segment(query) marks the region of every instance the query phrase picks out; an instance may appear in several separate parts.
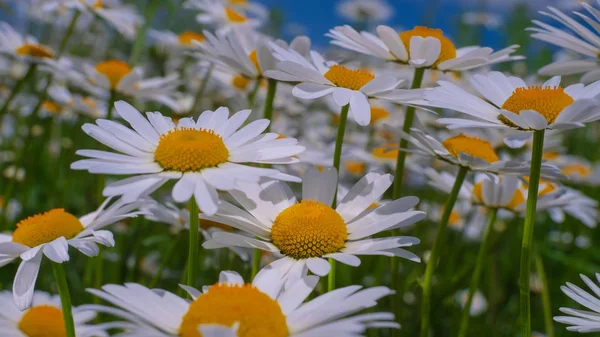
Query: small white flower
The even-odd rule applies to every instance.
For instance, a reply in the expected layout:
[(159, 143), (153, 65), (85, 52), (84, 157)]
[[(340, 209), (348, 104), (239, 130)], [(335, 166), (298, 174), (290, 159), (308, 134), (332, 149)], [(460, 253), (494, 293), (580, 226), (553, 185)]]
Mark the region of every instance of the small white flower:
[[(571, 283), (567, 283), (566, 286), (561, 286), (561, 290), (569, 297), (591, 311), (561, 307), (560, 311), (570, 316), (555, 316), (554, 319), (557, 322), (569, 325), (566, 330), (583, 333), (596, 332), (600, 332), (600, 288), (593, 281), (583, 274), (579, 274), (584, 283), (594, 292), (592, 294)], [(596, 278), (600, 283), (600, 274), (596, 273)]]
[(23, 34), (14, 30), (8, 23), (0, 22), (0, 53), (17, 59), (24, 62), (33, 63), (42, 63), (46, 59), (54, 57), (54, 51), (50, 48), (39, 43), (35, 37)]
[(248, 11), (249, 7), (237, 6), (227, 3), (230, 1), (224, 0), (187, 0), (184, 4), (184, 8), (196, 10), (201, 12), (196, 17), (196, 21), (204, 25), (211, 25), (218, 31), (227, 31), (234, 28), (253, 29), (260, 25), (260, 21), (253, 18), (249, 18), (247, 14), (253, 14), (258, 13), (255, 11)]

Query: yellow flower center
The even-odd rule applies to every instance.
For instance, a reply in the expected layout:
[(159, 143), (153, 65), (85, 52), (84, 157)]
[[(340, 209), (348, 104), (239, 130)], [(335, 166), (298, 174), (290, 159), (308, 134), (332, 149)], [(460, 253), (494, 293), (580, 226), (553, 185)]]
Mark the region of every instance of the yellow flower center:
[(390, 114), (388, 110), (382, 107), (373, 106), (372, 108), (371, 106), (371, 121), (372, 123), (376, 123), (378, 121), (386, 119), (390, 116)]
[(225, 9), (225, 13), (227, 18), (230, 22), (237, 23), (243, 23), (247, 21), (246, 17), (230, 7), (226, 7)]
[[(504, 207), (511, 210), (515, 209), (518, 205), (522, 204), (525, 200), (523, 192), (519, 189), (516, 189), (511, 199), (507, 205), (504, 205)], [(483, 182), (479, 182), (475, 184), (473, 189), (473, 193), (477, 200), (483, 204), (482, 190)], [(489, 206), (503, 206), (501, 205), (486, 205)]]
[(221, 283), (212, 286), (205, 292), (194, 300), (190, 306), (188, 311), (184, 316), (179, 331), (179, 337), (202, 337), (197, 328), (199, 324), (216, 324), (226, 326), (232, 326), (237, 322), (239, 325), (237, 337), (285, 337), (289, 335), (286, 319), (278, 302), (256, 288), (250, 284), (242, 285), (230, 285)]
[(570, 176), (577, 175), (580, 177), (587, 177), (591, 174), (591, 170), (590, 169), (587, 165), (577, 164), (571, 164), (563, 167), (561, 171), (566, 176)]
[(347, 237), (347, 227), (342, 217), (332, 208), (316, 201), (309, 200), (305, 200), (283, 210), (276, 218), (273, 224), (271, 233), (272, 241), (280, 250), (282, 254), (289, 256), (295, 259), (302, 259), (314, 257), (321, 257), (324, 255), (337, 252), (344, 247)]
[(189, 46), (193, 45), (193, 41), (202, 42), (203, 42), (205, 38), (202, 34), (189, 31), (187, 31), (180, 34), (178, 39), (180, 44), (183, 45)]
[(81, 100), (82, 103), (92, 109), (94, 109), (97, 107), (97, 103), (93, 98), (87, 97), (83, 97)]
[(63, 237), (70, 239), (79, 233), (84, 229), (78, 218), (67, 212), (63, 209), (53, 209), (47, 212), (34, 215), (22, 220), (17, 224), (17, 228), (13, 234), (12, 241), (18, 243), (31, 247), (35, 247), (42, 244), (50, 242), (58, 238)]
[(262, 72), (260, 65), (258, 61), (257, 52), (258, 51), (254, 50), (248, 56), (251, 61), (259, 73), (263, 73)]
[(351, 174), (358, 175), (362, 174), (364, 171), (366, 167), (365, 163), (357, 161), (353, 161), (349, 160), (345, 161), (344, 165), (347, 171), (351, 173)]
[(452, 155), (458, 158), (459, 153), (464, 153), (473, 157), (479, 158), (489, 163), (497, 162), (499, 158), (489, 142), (476, 137), (471, 137), (460, 133), (460, 135), (446, 139), (442, 144), (448, 151)]
[[(512, 112), (518, 115), (523, 110), (533, 110), (539, 113), (545, 117), (548, 123), (553, 123), (561, 112), (567, 107), (573, 103), (574, 99), (565, 92), (563, 88), (559, 87), (552, 87), (530, 86), (526, 87), (517, 88), (512, 94), (504, 103), (501, 108)], [(514, 126), (506, 117), (500, 115), (500, 120), (507, 125)]]
[(42, 102), (42, 108), (47, 111), (53, 114), (60, 115), (62, 112), (63, 108), (54, 102), (49, 100), (46, 100)]
[[(400, 151), (396, 149), (397, 150), (393, 150), (385, 147), (380, 147), (372, 150), (372, 155), (377, 158), (384, 159), (395, 159), (397, 158)], [(396, 146), (396, 144), (386, 144), (389, 146)]]
[(54, 52), (49, 48), (39, 44), (27, 43), (22, 45), (16, 49), (16, 53), (20, 55), (41, 58), (54, 58)]
[(128, 64), (122, 61), (118, 60), (111, 60), (99, 63), (95, 67), (96, 71), (106, 76), (110, 84), (111, 89), (115, 89), (123, 77), (130, 73), (132, 69), (130, 68)]
[(91, 6), (96, 9), (100, 9), (104, 7), (103, 2), (100, 0), (98, 0)]
[(247, 0), (229, 0), (229, 4), (230, 3), (234, 5), (245, 5), (247, 4)]
[(333, 65), (324, 75), (325, 78), (334, 84), (339, 87), (347, 88), (353, 90), (357, 90), (361, 88), (369, 82), (375, 78), (374, 74), (364, 70), (359, 69), (353, 70), (347, 68), (347, 67), (339, 65)]
[(211, 167), (227, 162), (229, 156), (229, 152), (222, 139), (219, 135), (215, 134), (213, 130), (199, 129), (201, 130), (182, 127), (171, 131), (167, 134), (163, 134), (160, 139), (154, 154), (154, 159), (166, 170), (183, 172), (192, 171), (198, 171), (204, 168)]
[(18, 327), (23, 333), (29, 337), (62, 337), (67, 336), (61, 309), (55, 307), (46, 305), (41, 305), (39, 306), (31, 307), (22, 317), (18, 325)]
[(450, 216), (449, 220), (449, 224), (452, 226), (457, 226), (461, 223), (462, 219), (459, 212), (455, 210), (452, 210)]
[(456, 58), (456, 48), (454, 44), (447, 38), (443, 35), (443, 31), (440, 29), (434, 29), (426, 27), (420, 26), (415, 26), (412, 30), (406, 31), (399, 34), (399, 36), (405, 47), (410, 54), (410, 41), (412, 37), (417, 36), (424, 38), (431, 37), (435, 38), (439, 40), (441, 44), (441, 49), (440, 54), (437, 59), (433, 66), (436, 66), (440, 63), (452, 59)]
[(245, 90), (247, 89), (250, 82), (250, 79), (246, 77), (242, 76), (236, 76), (238, 75), (234, 76), (233, 76), (231, 81), (233, 86), (238, 89), (241, 90)]
[(559, 153), (557, 152), (544, 152), (542, 158), (545, 160), (554, 160), (558, 158), (559, 157)]

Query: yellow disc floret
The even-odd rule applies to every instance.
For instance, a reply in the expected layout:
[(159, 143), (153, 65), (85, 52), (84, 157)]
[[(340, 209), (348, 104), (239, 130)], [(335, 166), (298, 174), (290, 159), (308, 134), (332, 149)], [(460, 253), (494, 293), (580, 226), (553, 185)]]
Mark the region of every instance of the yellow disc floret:
[(237, 337), (285, 337), (289, 335), (286, 319), (278, 302), (250, 284), (242, 285), (230, 285), (221, 283), (212, 286), (191, 304), (188, 311), (184, 316), (179, 331), (179, 337), (203, 337), (198, 331), (198, 324), (215, 324), (232, 327), (235, 323), (239, 323)]
[(162, 135), (154, 154), (154, 159), (166, 170), (183, 172), (192, 171), (198, 171), (204, 168), (213, 167), (228, 161), (229, 152), (221, 137), (212, 130), (200, 129), (195, 129), (182, 127), (170, 131), (166, 134)]
[[(567, 107), (573, 103), (574, 99), (566, 93), (562, 87), (552, 87), (530, 86), (526, 87), (517, 88), (512, 94), (504, 103), (501, 108), (512, 112), (518, 115), (523, 110), (533, 110), (544, 116), (548, 123), (553, 123), (561, 112)], [(500, 116), (500, 120), (504, 123), (513, 126), (513, 123), (503, 116)]]
[(398, 145), (394, 144), (387, 144), (388, 147), (383, 147), (376, 148), (372, 150), (372, 155), (377, 158), (387, 160), (396, 160), (400, 151), (397, 149), (390, 149), (389, 147), (393, 147)]
[(273, 223), (271, 237), (274, 244), (280, 249), (281, 253), (296, 259), (302, 259), (314, 257), (321, 257), (324, 255), (336, 252), (343, 248), (347, 239), (347, 227), (342, 217), (332, 208), (322, 203), (310, 200), (305, 200), (287, 208), (278, 215)]
[(390, 112), (386, 109), (382, 107), (372, 106), (371, 109), (371, 122), (374, 123), (378, 122), (378, 121), (386, 119), (390, 116)]
[(233, 86), (234, 87), (240, 90), (245, 90), (247, 89), (250, 82), (250, 79), (246, 77), (242, 76), (233, 76), (231, 81)]
[(130, 73), (132, 69), (130, 68), (128, 64), (122, 61), (118, 60), (110, 60), (104, 62), (98, 63), (95, 68), (97, 72), (105, 75), (110, 85), (111, 89), (115, 89), (123, 77)]
[(357, 90), (361, 88), (369, 82), (375, 78), (374, 74), (364, 70), (359, 69), (353, 70), (341, 65), (333, 65), (324, 75), (325, 78), (334, 84), (339, 87), (347, 88), (353, 90)]
[(62, 313), (62, 311), (57, 307), (46, 305), (31, 307), (22, 317), (17, 327), (28, 337), (66, 337), (66, 330)]
[(247, 21), (246, 17), (230, 7), (226, 7), (225, 9), (225, 13), (227, 18), (230, 22), (237, 23), (243, 23)]
[(489, 142), (476, 137), (472, 137), (462, 134), (446, 139), (442, 144), (448, 151), (452, 155), (458, 158), (460, 153), (464, 153), (473, 157), (479, 158), (489, 163), (497, 162), (499, 158)]
[(17, 229), (13, 233), (12, 241), (18, 243), (31, 247), (35, 247), (42, 244), (50, 242), (58, 238), (63, 237), (70, 239), (79, 233), (84, 229), (78, 218), (67, 212), (63, 209), (53, 209), (45, 213), (37, 214), (20, 221), (17, 225)]
[(41, 58), (54, 58), (54, 52), (49, 48), (45, 46), (38, 44), (31, 43), (27, 43), (22, 45), (16, 49), (16, 53), (20, 55)]
[(426, 27), (420, 26), (416, 26), (411, 30), (400, 33), (399, 36), (405, 47), (410, 54), (410, 41), (412, 37), (417, 36), (424, 38), (431, 37), (438, 39), (441, 43), (441, 47), (440, 54), (437, 59), (433, 66), (436, 66), (440, 63), (444, 61), (456, 58), (456, 48), (454, 44), (447, 38), (443, 35), (443, 31), (440, 29), (434, 29)]
[(566, 165), (561, 169), (561, 171), (564, 175), (568, 177), (573, 176), (577, 176), (582, 178), (590, 176), (591, 172), (591, 170), (589, 166), (575, 163), (576, 164), (572, 164)]
[(205, 38), (202, 34), (189, 31), (187, 31), (182, 33), (178, 36), (178, 40), (181, 45), (189, 46), (193, 45), (193, 41), (202, 42), (203, 42)]

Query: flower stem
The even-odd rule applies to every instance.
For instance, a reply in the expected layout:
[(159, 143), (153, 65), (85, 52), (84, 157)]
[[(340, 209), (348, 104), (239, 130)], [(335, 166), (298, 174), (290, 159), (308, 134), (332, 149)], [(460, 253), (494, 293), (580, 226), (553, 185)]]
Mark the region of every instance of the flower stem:
[(542, 286), (542, 299), (543, 311), (545, 327), (545, 332), (547, 337), (554, 337), (555, 335), (553, 327), (553, 323), (550, 297), (550, 293), (546, 274), (541, 255), (537, 251), (535, 255), (536, 270), (537, 274), (540, 279)]
[(277, 86), (277, 81), (273, 79), (269, 79), (268, 82), (267, 95), (265, 103), (264, 108), (263, 118), (268, 119), (270, 123), (264, 133), (269, 132), (272, 125), (273, 115), (273, 104), (275, 97)]
[(145, 16), (143, 25), (138, 29), (137, 34), (128, 62), (131, 67), (135, 66), (139, 60), (145, 44), (146, 40), (146, 33), (158, 9), (158, 7), (161, 2), (160, 0), (151, 0), (145, 10)]
[(195, 286), (195, 282), (196, 274), (198, 263), (199, 239), (199, 211), (198, 206), (194, 197), (190, 198), (190, 222), (189, 239), (189, 243), (188, 266), (187, 285), (193, 287)]
[(423, 290), (421, 312), (421, 324), (420, 337), (427, 337), (429, 332), (429, 328), (431, 304), (431, 293), (433, 276), (435, 268), (437, 264), (438, 258), (442, 250), (446, 227), (450, 218), (452, 210), (456, 202), (458, 195), (467, 173), (468, 169), (462, 166), (459, 171), (447, 201), (444, 207), (444, 211), (437, 231), (426, 269), (423, 284)]
[(254, 250), (253, 248), (252, 260), (251, 279), (255, 279), (254, 278), (257, 274), (260, 268), (261, 254), (261, 250), (256, 248)]
[(4, 115), (7, 111), (10, 105), (19, 92), (21, 91), (25, 83), (29, 81), (33, 77), (37, 67), (37, 64), (33, 63), (29, 65), (29, 66), (27, 71), (24, 76), (19, 79), (16, 83), (8, 97), (4, 102), (0, 111), (0, 117)]
[(66, 31), (65, 34), (62, 39), (58, 50), (57, 57), (58, 58), (64, 53), (68, 44), (68, 42), (74, 31), (74, 29), (79, 18), (81, 14), (81, 12), (77, 10), (76, 10)]
[(211, 64), (207, 70), (207, 71), (203, 78), (197, 93), (196, 94), (192, 107), (189, 113), (191, 115), (193, 115), (197, 109), (201, 106), (200, 103), (208, 85), (208, 83), (212, 75), (212, 73), (214, 68), (214, 64)]
[(256, 77), (254, 86), (252, 90), (248, 95), (248, 109), (252, 109), (254, 106), (255, 99), (257, 95), (258, 91), (260, 87), (261, 78), (257, 78)]
[(538, 130), (534, 132), (528, 191), (525, 220), (523, 230), (523, 239), (521, 248), (520, 271), (519, 285), (520, 293), (520, 304), (521, 336), (531, 336), (530, 299), (530, 274), (534, 227), (537, 204), (538, 191), (543, 150), (544, 134), (544, 130)]
[(467, 335), (469, 322), (471, 316), (470, 311), (474, 295), (478, 287), (486, 257), (488, 252), (491, 234), (493, 231), (493, 226), (496, 219), (497, 209), (491, 209), (489, 214), (488, 221), (479, 250), (476, 261), (476, 265), (471, 278), (467, 300), (464, 306), (462, 314), (460, 327), (458, 337), (464, 337)]
[(112, 120), (114, 109), (114, 104), (117, 98), (117, 94), (115, 90), (111, 90), (110, 93), (108, 102), (107, 113), (107, 118), (108, 120)]
[(328, 291), (332, 291), (336, 289), (336, 263), (334, 259), (332, 258), (328, 258), (331, 270), (330, 271), (328, 275)]
[(72, 307), (70, 295), (66, 277), (64, 269), (61, 263), (52, 262), (53, 270), (58, 289), (61, 302), (62, 311), (64, 319), (66, 331), (66, 337), (75, 337), (75, 329), (74, 322), (72, 314)]

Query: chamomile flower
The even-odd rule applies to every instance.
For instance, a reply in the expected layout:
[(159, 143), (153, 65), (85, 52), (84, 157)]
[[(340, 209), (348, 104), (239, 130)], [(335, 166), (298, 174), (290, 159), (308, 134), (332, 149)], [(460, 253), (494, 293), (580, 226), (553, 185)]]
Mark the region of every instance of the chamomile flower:
[[(573, 300), (591, 311), (562, 307), (558, 310), (569, 316), (555, 316), (554, 321), (568, 325), (567, 330), (583, 333), (600, 332), (600, 307), (599, 303), (600, 289), (591, 279), (580, 273), (581, 278), (588, 287), (592, 290), (592, 294), (571, 283), (567, 283), (566, 286), (561, 286), (561, 291)], [(596, 273), (596, 281), (600, 282), (600, 274)]]
[(346, 0), (339, 3), (336, 8), (338, 14), (348, 20), (356, 22), (380, 22), (388, 20), (393, 15), (393, 8), (384, 0)]
[[(51, 295), (45, 292), (35, 291), (33, 295), (32, 306), (23, 311), (15, 305), (10, 291), (2, 291), (0, 294), (0, 324), (3, 336), (10, 337), (66, 336), (66, 333), (59, 295)], [(96, 316), (95, 310), (82, 310), (77, 307), (73, 307), (73, 317), (77, 336), (84, 337), (108, 337), (109, 335), (102, 326), (89, 324)]]
[(135, 175), (106, 186), (103, 193), (108, 196), (121, 195), (127, 200), (133, 200), (153, 192), (171, 179), (178, 180), (171, 193), (176, 202), (185, 202), (194, 197), (202, 212), (208, 214), (216, 212), (219, 202), (217, 190), (233, 190), (240, 181), (256, 182), (262, 177), (298, 181), (295, 177), (285, 175), (274, 169), (249, 166), (241, 163), (287, 164), (298, 162), (293, 156), (303, 151), (304, 147), (297, 145), (297, 140), (292, 138), (278, 139), (278, 135), (273, 133), (262, 134), (269, 124), (268, 119), (256, 120), (239, 129), (250, 115), (251, 110), (241, 110), (229, 118), (229, 109), (222, 107), (214, 111), (204, 111), (196, 121), (191, 118), (181, 118), (176, 125), (173, 120), (157, 112), (147, 112), (147, 120), (137, 109), (122, 101), (114, 103), (116, 111), (134, 130), (112, 121), (100, 119), (95, 124), (86, 124), (81, 128), (91, 137), (121, 153), (92, 150), (81, 150), (76, 153), (89, 158), (71, 164), (72, 169), (87, 170), (91, 173), (102, 174)]
[(156, 43), (170, 49), (174, 48), (183, 51), (187, 50), (194, 49), (196, 44), (201, 44), (206, 40), (203, 34), (191, 31), (186, 31), (179, 34), (174, 33), (170, 31), (149, 30), (148, 35), (155, 40)]
[(53, 50), (49, 47), (39, 43), (33, 36), (25, 35), (14, 30), (8, 23), (0, 22), (0, 54), (7, 55), (23, 62), (32, 63), (42, 63), (44, 59), (53, 58), (55, 54)]
[(16, 230), (12, 233), (10, 241), (0, 243), (0, 267), (18, 259), (22, 260), (14, 278), (13, 287), (13, 296), (17, 307), (22, 310), (28, 308), (32, 302), (35, 284), (43, 256), (57, 263), (63, 263), (71, 259), (68, 250), (70, 245), (85, 255), (92, 257), (98, 255), (99, 249), (98, 244), (110, 247), (114, 246), (113, 234), (109, 231), (100, 229), (123, 219), (136, 216), (139, 212), (134, 212), (142, 203), (138, 202), (128, 204), (119, 199), (107, 208), (110, 199), (104, 202), (97, 210), (79, 218), (59, 208), (35, 215), (22, 220), (17, 225)]
[(555, 77), (540, 85), (529, 86), (519, 77), (507, 76), (499, 72), (491, 72), (485, 75), (474, 75), (470, 81), (472, 86), (483, 98), (477, 96), (454, 84), (443, 81), (438, 82), (440, 86), (424, 93), (425, 100), (429, 106), (441, 107), (457, 111), (476, 118), (475, 120), (460, 118), (442, 118), (437, 121), (452, 129), (459, 128), (492, 128), (511, 129), (523, 132), (550, 129), (564, 129), (582, 127), (587, 123), (600, 119), (600, 103), (596, 97), (600, 94), (600, 81), (587, 86), (580, 84), (574, 84), (564, 88), (560, 86), (561, 78)]
[(391, 237), (372, 239), (367, 238), (385, 231), (410, 225), (424, 218), (426, 213), (410, 210), (419, 202), (417, 197), (406, 197), (370, 208), (392, 184), (393, 176), (377, 172), (370, 172), (355, 185), (350, 190), (335, 208), (331, 207), (337, 184), (337, 172), (332, 168), (325, 168), (321, 171), (313, 168), (306, 171), (302, 188), (303, 201), (299, 203), (287, 185), (273, 180), (260, 184), (246, 184), (230, 192), (243, 209), (223, 201), (214, 216), (203, 216), (207, 219), (226, 224), (252, 234), (256, 239), (232, 233), (215, 233), (212, 240), (205, 242), (203, 246), (209, 249), (233, 246), (256, 248), (279, 254), (281, 258), (269, 265), (278, 269), (292, 281), (304, 273), (307, 269), (320, 276), (328, 275), (331, 267), (325, 258), (332, 258), (342, 263), (354, 266), (360, 265), (360, 259), (355, 255), (378, 255), (403, 257), (419, 263), (419, 258), (414, 254), (402, 248), (418, 244), (419, 240), (413, 237)]
[(335, 27), (327, 35), (333, 39), (332, 44), (364, 54), (372, 56), (388, 61), (409, 65), (415, 68), (430, 68), (442, 71), (453, 71), (460, 72), (497, 63), (522, 59), (522, 56), (510, 56), (519, 46), (514, 45), (495, 52), (491, 48), (472, 46), (457, 49), (450, 39), (444, 36), (442, 30), (419, 26), (414, 27), (414, 29), (400, 33), (387, 26), (381, 25), (377, 27), (377, 36), (367, 32), (358, 32), (348, 25)]
[(138, 29), (142, 24), (144, 19), (138, 12), (136, 7), (127, 5), (120, 0), (76, 0), (70, 2), (68, 5), (81, 11), (97, 15), (104, 20), (127, 39), (132, 40), (135, 38)]
[(120, 308), (96, 305), (89, 305), (85, 307), (119, 317), (125, 320), (121, 322), (110, 322), (112, 326), (126, 330), (118, 336), (125, 337), (145, 336), (162, 337), (198, 337), (207, 325), (217, 325), (234, 329), (238, 327), (238, 332), (235, 336), (248, 337), (361, 336), (369, 327), (388, 328), (399, 328), (398, 324), (393, 321), (393, 314), (379, 312), (363, 314), (356, 314), (362, 310), (374, 307), (379, 299), (394, 293), (384, 286), (364, 289), (360, 286), (351, 286), (337, 289), (304, 303), (319, 281), (317, 276), (305, 276), (284, 289), (284, 281), (276, 270), (265, 268), (258, 273), (252, 283), (245, 283), (240, 275), (232, 271), (222, 271), (217, 284), (203, 287), (202, 291), (186, 286), (182, 286), (193, 299), (192, 303), (167, 291), (152, 290), (136, 283), (129, 283), (124, 286), (116, 285), (105, 285), (102, 290), (88, 289), (89, 292)]
[(184, 3), (184, 8), (196, 10), (201, 12), (196, 17), (196, 21), (204, 25), (209, 25), (220, 31), (227, 31), (231, 29), (240, 27), (246, 29), (250, 29), (255, 28), (260, 25), (260, 21), (253, 18), (249, 18), (246, 14), (245, 8), (238, 6), (233, 6), (224, 0), (189, 0)]

